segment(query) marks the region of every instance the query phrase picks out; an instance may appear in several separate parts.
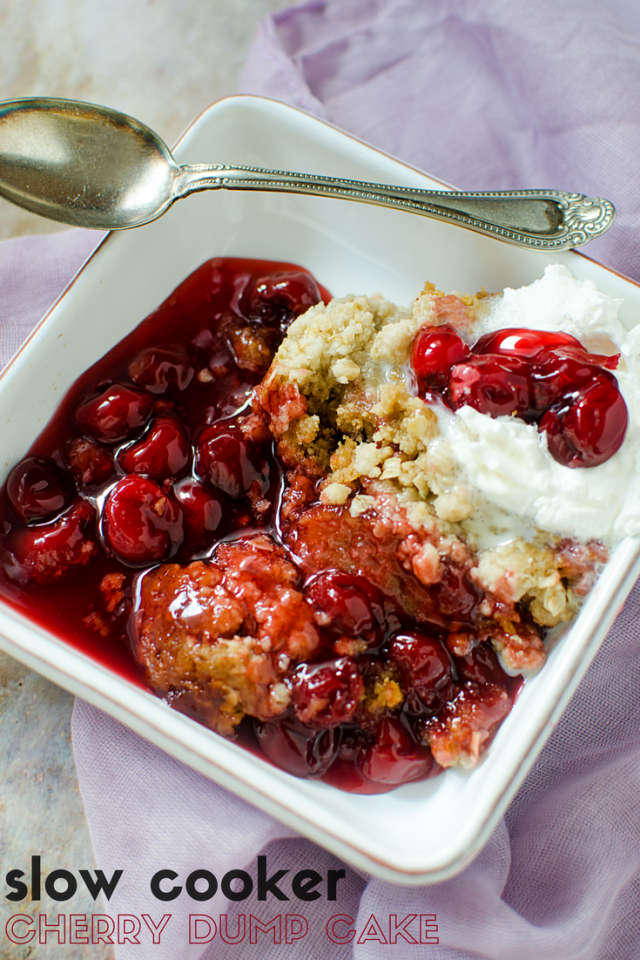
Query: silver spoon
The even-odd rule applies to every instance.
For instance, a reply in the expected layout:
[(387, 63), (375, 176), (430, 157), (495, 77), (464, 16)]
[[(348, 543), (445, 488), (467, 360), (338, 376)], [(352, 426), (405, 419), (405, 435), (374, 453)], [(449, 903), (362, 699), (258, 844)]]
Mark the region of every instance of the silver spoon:
[(537, 249), (558, 250), (581, 245), (608, 230), (616, 215), (610, 201), (552, 190), (528, 190), (475, 193), (439, 192), (243, 166), (211, 165), (178, 165), (164, 142), (144, 124), (114, 110), (82, 102), (45, 98), (34, 98), (0, 102), (0, 196), (43, 217), (78, 226), (99, 229), (123, 229), (143, 225), (161, 216), (178, 199), (205, 188), (289, 192), (341, 198), (387, 206), (451, 222), (506, 241)]

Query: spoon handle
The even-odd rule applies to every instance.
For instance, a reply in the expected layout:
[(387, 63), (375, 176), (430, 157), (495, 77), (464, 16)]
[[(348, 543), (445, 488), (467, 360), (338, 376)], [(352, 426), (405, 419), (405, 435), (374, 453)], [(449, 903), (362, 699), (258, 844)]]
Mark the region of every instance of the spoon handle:
[(214, 165), (183, 165), (176, 180), (174, 199), (202, 190), (216, 189), (252, 190), (295, 193), (347, 199), (387, 206), (458, 224), (478, 232), (540, 250), (561, 250), (582, 245), (605, 232), (614, 223), (615, 207), (607, 200), (553, 190), (525, 190), (471, 193), (431, 191), (307, 174), (240, 166)]

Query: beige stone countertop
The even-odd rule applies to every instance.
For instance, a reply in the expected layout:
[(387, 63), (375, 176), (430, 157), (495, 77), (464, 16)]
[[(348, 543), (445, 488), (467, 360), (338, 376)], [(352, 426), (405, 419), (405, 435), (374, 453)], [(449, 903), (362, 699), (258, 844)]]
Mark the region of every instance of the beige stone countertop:
[[(0, 0), (0, 34), (4, 43), (0, 65), (0, 100), (32, 96), (56, 96), (105, 104), (142, 120), (171, 144), (207, 105), (237, 90), (239, 76), (259, 21), (269, 13), (292, 4), (287, 0), (102, 0)], [(59, 946), (53, 937), (47, 945), (11, 945), (4, 935), (7, 919), (15, 913), (59, 912), (59, 904), (47, 900), (7, 902), (6, 874), (11, 869), (23, 870), (29, 879), (32, 855), (42, 855), (42, 874), (59, 866), (75, 871), (95, 866), (74, 764), (69, 730), (74, 697), (0, 652), (0, 742), (3, 748), (0, 787), (0, 840), (3, 892), (0, 914), (0, 957), (4, 960), (47, 960), (63, 956), (79, 960), (111, 960), (112, 948), (106, 945)], [(0, 241), (15, 236), (61, 230), (59, 226), (0, 201)], [(73, 913), (101, 913), (101, 906), (79, 889), (73, 900)]]

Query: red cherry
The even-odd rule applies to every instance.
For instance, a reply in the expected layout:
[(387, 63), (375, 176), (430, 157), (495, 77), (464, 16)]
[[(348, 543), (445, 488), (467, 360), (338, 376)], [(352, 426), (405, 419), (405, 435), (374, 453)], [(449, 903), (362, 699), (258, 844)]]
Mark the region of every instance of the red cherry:
[(456, 657), (455, 662), (459, 677), (464, 681), (473, 681), (478, 684), (492, 683), (508, 687), (512, 679), (503, 669), (496, 654), (488, 642), (480, 642), (465, 657)]
[(268, 463), (259, 457), (255, 446), (245, 442), (240, 428), (235, 424), (222, 421), (205, 429), (198, 439), (195, 464), (198, 476), (217, 487), (232, 498), (236, 499), (248, 493), (254, 483), (258, 483), (263, 495), (268, 489), (270, 472)]
[(111, 492), (105, 504), (103, 514), (104, 535), (109, 546), (118, 557), (127, 564), (136, 565), (160, 561), (168, 558), (179, 546), (183, 537), (182, 512), (176, 503), (164, 494), (161, 488), (151, 480), (135, 475), (130, 475), (119, 481)]
[(283, 271), (255, 279), (248, 290), (248, 314), (262, 318), (266, 322), (288, 322), (322, 300), (318, 286), (313, 277), (301, 271)]
[(516, 414), (523, 416), (531, 413), (532, 405), (531, 370), (527, 362), (515, 356), (484, 355), (470, 357), (452, 367), (449, 385), (449, 393), (454, 410), (466, 405), (492, 417)]
[(110, 452), (93, 441), (82, 436), (72, 441), (67, 452), (67, 458), (70, 470), (78, 484), (83, 487), (93, 487), (104, 483), (116, 474), (116, 470), (113, 458)]
[(425, 778), (431, 773), (433, 766), (433, 757), (428, 747), (415, 741), (407, 729), (399, 719), (385, 716), (377, 726), (374, 743), (361, 746), (358, 755), (358, 766), (365, 777), (375, 782), (397, 785)]
[(334, 727), (352, 720), (364, 690), (364, 685), (356, 663), (353, 659), (346, 657), (337, 660), (318, 664), (304, 664), (297, 668), (291, 680), (292, 692), (292, 704), (295, 715), (302, 722), (313, 727)]
[(410, 357), (411, 366), (420, 382), (420, 386), (431, 390), (442, 391), (446, 388), (452, 366), (465, 358), (469, 353), (469, 348), (455, 331), (449, 325), (436, 328), (424, 327), (418, 333), (413, 344)]
[(129, 367), (129, 375), (134, 382), (144, 387), (153, 394), (160, 395), (164, 394), (169, 390), (184, 391), (194, 377), (194, 370), (191, 364), (187, 350), (182, 344), (172, 344), (164, 347), (150, 347), (142, 351), (132, 362)]
[(75, 497), (76, 491), (71, 477), (60, 468), (51, 457), (28, 457), (15, 466), (9, 475), (6, 488), (7, 496), (10, 505), (17, 518), (24, 523), (30, 523), (51, 519), (68, 507)]
[(465, 404), (493, 417), (515, 413), (525, 420), (540, 421), (539, 430), (546, 430), (549, 450), (556, 460), (566, 466), (594, 466), (606, 461), (622, 445), (628, 421), (626, 406), (619, 392), (616, 378), (601, 365), (611, 366), (618, 359), (588, 353), (577, 340), (567, 334), (513, 329), (497, 331), (480, 339), (474, 348), (474, 355), (452, 368), (449, 389), (452, 405), (456, 409)]
[(415, 715), (436, 713), (453, 694), (452, 664), (449, 654), (439, 639), (423, 632), (409, 632), (395, 635), (390, 641), (388, 647), (388, 658), (399, 669), (406, 694), (405, 704), (409, 712)]
[(616, 384), (603, 374), (569, 400), (547, 411), (540, 422), (540, 430), (546, 431), (549, 452), (562, 465), (570, 467), (592, 467), (607, 461), (622, 445), (628, 424), (628, 414), (626, 404)]
[(35, 527), (17, 527), (10, 531), (4, 542), (6, 555), (2, 563), (11, 579), (50, 583), (62, 578), (75, 568), (86, 565), (99, 550), (94, 539), (95, 511), (92, 505), (84, 500), (79, 500), (67, 513), (52, 523)]
[(543, 361), (549, 353), (555, 353), (560, 356), (570, 357), (610, 369), (616, 369), (620, 354), (609, 356), (591, 354), (575, 337), (563, 332), (539, 331), (523, 328), (507, 328), (487, 334), (480, 338), (470, 351), (474, 354), (498, 354), (515, 356), (530, 360)]
[(439, 612), (450, 618), (467, 622), (471, 617), (481, 598), (480, 592), (471, 579), (464, 567), (445, 566), (443, 572), (441, 580), (431, 588), (432, 595), (437, 598)]
[(153, 407), (153, 399), (145, 392), (129, 386), (116, 383), (104, 389), (100, 395), (83, 403), (75, 410), (74, 417), (79, 426), (91, 435), (101, 440), (112, 442), (125, 439), (142, 427), (150, 417)]
[(198, 542), (217, 529), (222, 519), (223, 505), (223, 499), (220, 493), (209, 490), (203, 485), (189, 477), (179, 480), (173, 490), (173, 495), (183, 511), (185, 526), (185, 538), (193, 542)]
[(145, 437), (121, 453), (117, 458), (120, 464), (127, 473), (143, 474), (159, 479), (175, 477), (183, 471), (189, 462), (190, 446), (183, 427), (172, 415), (160, 415), (154, 421)]
[(340, 744), (341, 734), (340, 729), (325, 728), (321, 730), (311, 730), (295, 718), (289, 718), (275, 722), (256, 722), (255, 729), (258, 742), (265, 755), (275, 764), (294, 776), (303, 778), (318, 777), (325, 773), (336, 758)]
[(506, 328), (489, 333), (479, 338), (470, 351), (474, 354), (496, 354), (509, 355), (531, 360), (537, 358), (542, 354), (560, 348), (568, 352), (575, 348), (582, 353), (586, 352), (583, 346), (574, 336), (561, 332), (552, 332), (532, 330), (527, 328)]
[(336, 571), (329, 571), (317, 575), (305, 588), (305, 597), (313, 608), (319, 625), (346, 636), (364, 640), (371, 645), (381, 642), (385, 629), (385, 618), (382, 594), (365, 577), (346, 574)]
[(534, 404), (540, 416), (550, 407), (599, 379), (608, 381), (617, 388), (617, 381), (613, 374), (592, 363), (574, 357), (564, 356), (558, 352), (553, 352), (537, 361), (533, 370), (533, 382)]

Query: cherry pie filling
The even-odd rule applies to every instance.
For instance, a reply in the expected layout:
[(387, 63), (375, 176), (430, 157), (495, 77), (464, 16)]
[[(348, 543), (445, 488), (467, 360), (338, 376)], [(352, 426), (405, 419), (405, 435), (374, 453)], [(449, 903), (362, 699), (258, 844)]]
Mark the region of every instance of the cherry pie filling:
[[(74, 645), (225, 736), (233, 736), (297, 777), (318, 777), (345, 789), (371, 794), (433, 776), (450, 764), (474, 764), (510, 710), (522, 680), (515, 670), (506, 673), (497, 654), (517, 634), (520, 669), (539, 662), (544, 630), (522, 605), (491, 594), (472, 577), (473, 550), (458, 541), (439, 557), (431, 541), (399, 514), (386, 521), (374, 509), (357, 512), (323, 497), (328, 474), (312, 456), (296, 459), (286, 438), (290, 423), (307, 412), (306, 399), (292, 384), (269, 384), (268, 370), (292, 320), (329, 295), (305, 270), (290, 264), (220, 258), (207, 262), (188, 278), (163, 305), (75, 383), (51, 422), (7, 479), (0, 503), (0, 591), (7, 601)], [(571, 335), (519, 329), (500, 330), (469, 343), (452, 324), (421, 328), (411, 348), (410, 366), (417, 396), (455, 410), (465, 404), (491, 416), (516, 416), (545, 433), (550, 454), (565, 467), (584, 468), (601, 464), (621, 447), (628, 415), (613, 372), (618, 358), (591, 355)], [(559, 545), (567, 578), (582, 582), (604, 551), (565, 542)], [(465, 316), (463, 303), (446, 296), (438, 306), (451, 317)]]
[(455, 410), (466, 404), (491, 417), (514, 415), (528, 423), (535, 423), (546, 436), (549, 451), (555, 460), (567, 467), (592, 467), (607, 461), (622, 445), (628, 424), (627, 408), (612, 371), (617, 365), (620, 355), (602, 356), (588, 353), (578, 340), (568, 334), (515, 328), (499, 330), (482, 336), (470, 348), (451, 326), (444, 325), (433, 329), (425, 328), (418, 334), (412, 348), (411, 365), (417, 380), (420, 395), (429, 400), (438, 399)]

